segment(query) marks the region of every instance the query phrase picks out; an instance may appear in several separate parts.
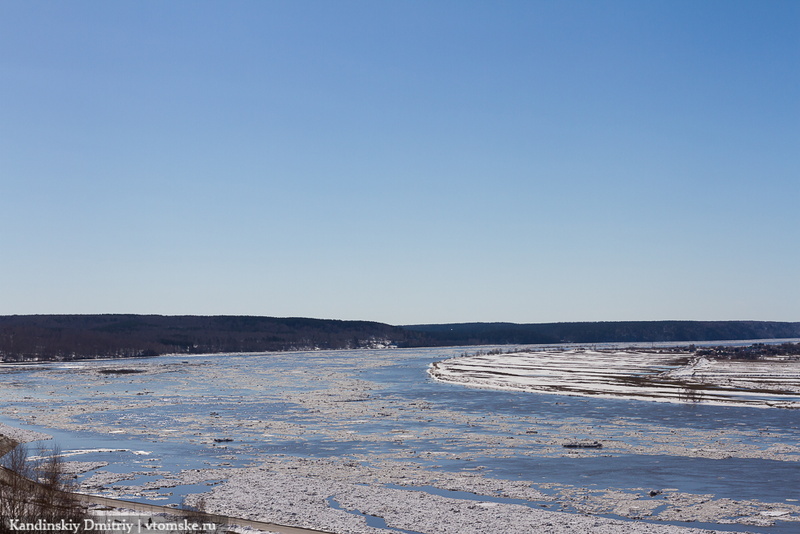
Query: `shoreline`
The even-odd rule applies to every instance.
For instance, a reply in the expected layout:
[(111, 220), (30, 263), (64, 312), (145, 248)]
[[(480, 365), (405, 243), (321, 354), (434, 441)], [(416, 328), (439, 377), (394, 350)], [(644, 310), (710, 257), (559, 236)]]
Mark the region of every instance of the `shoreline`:
[(12, 450), (21, 443), (11, 439), (0, 433), (0, 458)]
[(712, 405), (763, 408), (800, 409), (800, 363), (796, 360), (712, 360), (702, 357), (689, 357), (684, 353), (651, 352), (642, 350), (577, 350), (526, 351), (459, 356), (431, 363), (426, 372), (433, 380), (470, 387), (546, 394), (670, 403), (696, 403)]
[(38, 431), (28, 430), (15, 426), (8, 425), (0, 421), (0, 458), (10, 451), (14, 448), (19, 445), (36, 441), (52, 439), (52, 436)]
[(313, 347), (260, 351), (241, 351), (183, 352), (167, 352), (159, 354), (128, 356), (87, 356), (68, 359), (58, 358), (38, 360), (0, 361), (0, 366), (18, 366), (54, 363), (79, 363), (97, 361), (122, 361), (140, 359), (153, 359), (171, 357), (183, 357), (188, 358), (230, 355), (231, 356), (253, 356), (267, 354), (279, 355), (312, 352), (342, 352), (380, 350), (444, 349), (456, 347), (467, 349), (479, 349), (483, 347), (503, 347), (516, 346), (523, 350), (528, 349), (534, 351), (568, 351), (578, 349), (590, 350), (599, 347), (606, 347), (597, 351), (606, 352), (614, 350), (625, 350), (643, 352), (657, 348), (662, 352), (669, 350), (684, 350), (691, 346), (699, 348), (735, 347), (750, 348), (766, 345), (795, 344), (800, 346), (800, 338), (791, 337), (789, 338), (758, 338), (707, 340), (701, 341), (689, 340), (638, 342), (613, 341), (591, 342), (531, 343), (513, 343), (497, 344), (493, 343), (473, 345), (440, 345), (405, 347), (393, 345), (369, 347), (337, 348), (325, 348)]

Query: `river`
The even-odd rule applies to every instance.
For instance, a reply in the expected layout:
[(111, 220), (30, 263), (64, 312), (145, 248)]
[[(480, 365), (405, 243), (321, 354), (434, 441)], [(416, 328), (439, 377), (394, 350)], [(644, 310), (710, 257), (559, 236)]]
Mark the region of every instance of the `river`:
[[(470, 388), (432, 381), (425, 372), (432, 362), (480, 349), (471, 346), (428, 349), (398, 349), (192, 356), (180, 355), (155, 358), (0, 366), (0, 394), (7, 400), (0, 408), (0, 422), (51, 434), (69, 460), (109, 463), (82, 475), (82, 482), (103, 473), (133, 474), (129, 480), (106, 483), (100, 493), (157, 504), (180, 502), (185, 495), (207, 491), (221, 480), (159, 486), (159, 481), (190, 469), (250, 468), (269, 457), (324, 459), (358, 462), (363, 465), (416, 465), (426, 472), (419, 489), (436, 479), (436, 473), (476, 472), (489, 479), (527, 481), (544, 493), (568, 500), (571, 511), (582, 511), (575, 494), (612, 489), (639, 495), (660, 492), (769, 503), (769, 511), (780, 505), (795, 506), (800, 495), (800, 411), (705, 405), (697, 402), (662, 403)], [(566, 450), (562, 444), (574, 440), (599, 440), (604, 446), (596, 450)], [(776, 526), (750, 527), (757, 532), (791, 532), (792, 523), (777, 522)], [(660, 504), (651, 505), (645, 518), (671, 519)], [(594, 507), (595, 512), (625, 517), (621, 512)]]

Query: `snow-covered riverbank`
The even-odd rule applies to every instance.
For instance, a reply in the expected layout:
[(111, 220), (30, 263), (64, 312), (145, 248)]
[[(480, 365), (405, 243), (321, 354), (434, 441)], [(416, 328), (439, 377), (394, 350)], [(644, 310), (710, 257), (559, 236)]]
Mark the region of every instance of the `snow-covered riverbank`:
[(477, 387), (507, 389), (543, 393), (635, 399), (664, 402), (699, 402), (722, 405), (766, 407), (800, 408), (800, 361), (776, 358), (768, 361), (692, 359), (684, 353), (671, 353), (615, 350), (611, 351), (582, 350), (523, 352), (464, 356), (433, 363), (429, 370), (430, 376), (437, 380)]

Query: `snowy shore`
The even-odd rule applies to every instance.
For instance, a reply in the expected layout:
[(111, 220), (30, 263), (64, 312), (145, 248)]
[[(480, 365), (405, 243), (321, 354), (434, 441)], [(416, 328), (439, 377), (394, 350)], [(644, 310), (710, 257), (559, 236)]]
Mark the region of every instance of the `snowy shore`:
[(613, 398), (626, 398), (662, 402), (700, 402), (718, 405), (793, 408), (800, 408), (800, 361), (775, 358), (769, 361), (729, 360), (711, 360), (704, 358), (691, 358), (681, 353), (626, 351), (569, 350), (483, 354), (453, 358), (431, 364), (429, 375), (437, 380), (470, 386), (546, 393)]

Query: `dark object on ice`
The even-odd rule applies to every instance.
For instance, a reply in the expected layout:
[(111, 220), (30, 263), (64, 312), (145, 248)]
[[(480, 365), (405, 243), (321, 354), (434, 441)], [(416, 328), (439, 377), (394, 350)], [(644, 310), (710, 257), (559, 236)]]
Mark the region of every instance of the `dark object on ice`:
[(130, 369), (126, 368), (124, 369), (102, 369), (98, 371), (101, 374), (111, 375), (114, 374), (132, 374), (143, 373), (146, 371), (142, 369)]
[(649, 492), (649, 496), (654, 497), (658, 495), (662, 494), (662, 490), (650, 490)]
[(602, 444), (597, 441), (579, 441), (577, 442), (569, 442), (562, 445), (565, 448), (602, 448)]
[(220, 443), (231, 442), (234, 440), (231, 438), (214, 438), (213, 442)]

